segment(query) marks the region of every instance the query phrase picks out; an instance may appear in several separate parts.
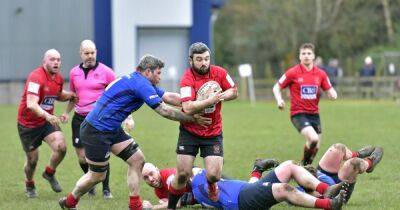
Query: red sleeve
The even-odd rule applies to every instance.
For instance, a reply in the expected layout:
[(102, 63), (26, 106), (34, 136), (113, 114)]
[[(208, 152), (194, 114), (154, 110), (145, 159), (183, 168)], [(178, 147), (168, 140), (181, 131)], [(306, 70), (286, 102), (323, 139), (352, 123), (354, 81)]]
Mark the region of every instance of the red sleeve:
[(321, 75), (322, 79), (321, 84), (322, 89), (325, 91), (331, 88), (332, 86), (330, 82), (329, 78), (325, 72), (321, 71)]
[(291, 84), (293, 79), (295, 75), (295, 71), (293, 69), (289, 69), (289, 70), (285, 72), (285, 74), (281, 76), (281, 77), (278, 81), (278, 83), (280, 87), (280, 88), (284, 89), (285, 88)]
[(197, 98), (196, 97), (194, 86), (194, 82), (187, 72), (186, 71), (182, 78), (180, 84), (180, 88), (181, 102), (192, 101), (193, 101)]
[(75, 92), (76, 92), (76, 90), (74, 84), (73, 69), (69, 72), (71, 73), (69, 75), (70, 81), (69, 85), (70, 91)]
[(225, 69), (221, 68), (221, 87), (224, 92), (226, 90), (232, 88), (236, 86), (233, 80)]
[(42, 87), (43, 86), (42, 81), (40, 75), (33, 72), (28, 77), (26, 82), (27, 90), (26, 88), (27, 94), (33, 94), (39, 96), (40, 90)]

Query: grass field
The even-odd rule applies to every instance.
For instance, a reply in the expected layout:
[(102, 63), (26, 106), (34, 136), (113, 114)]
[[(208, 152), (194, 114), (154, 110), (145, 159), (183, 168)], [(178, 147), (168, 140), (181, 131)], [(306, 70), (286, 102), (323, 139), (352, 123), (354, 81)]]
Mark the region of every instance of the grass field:
[[(348, 205), (343, 209), (400, 209), (399, 201), (400, 177), (399, 173), (400, 167), (400, 122), (400, 106), (392, 101), (339, 101), (333, 102), (321, 102), (321, 116), (323, 131), (323, 141), (317, 160), (331, 144), (339, 142), (346, 144), (351, 148), (356, 149), (368, 144), (384, 146), (385, 154), (381, 163), (373, 173), (360, 175), (355, 191)], [(223, 110), (224, 130), (224, 146), (225, 158), (224, 173), (240, 179), (247, 180), (254, 159), (259, 158), (273, 157), (282, 160), (292, 159), (297, 160), (301, 158), (304, 141), (290, 123), (288, 111), (282, 112), (278, 111), (273, 103), (258, 103), (254, 106), (241, 102), (230, 102), (224, 104)], [(49, 160), (50, 151), (47, 145), (41, 145), (40, 150), (40, 158), (35, 177), (39, 197), (35, 199), (26, 199), (24, 192), (24, 181), (23, 166), (25, 158), (18, 136), (16, 126), (17, 106), (1, 106), (0, 139), (0, 210), (29, 209), (59, 209), (57, 200), (71, 190), (75, 183), (82, 174), (72, 147), (70, 125), (63, 125), (68, 148), (67, 155), (57, 171), (57, 176), (64, 189), (62, 193), (57, 194), (53, 192), (45, 181), (41, 178), (41, 174)], [(178, 123), (163, 119), (148, 108), (144, 107), (133, 115), (136, 123), (136, 127), (132, 135), (139, 144), (145, 155), (147, 161), (153, 162), (160, 167), (175, 167), (175, 154), (174, 149), (176, 144), (178, 131)], [(115, 199), (105, 201), (100, 194), (100, 185), (98, 189), (98, 195), (94, 198), (83, 197), (79, 205), (79, 209), (127, 209), (128, 194), (126, 184), (126, 164), (114, 156), (111, 160), (111, 177), (110, 184)], [(151, 189), (142, 183), (141, 194), (142, 198), (157, 202)], [(291, 209), (287, 204), (279, 204), (272, 209)], [(58, 114), (64, 105), (58, 104)], [(201, 159), (197, 159), (197, 165), (202, 165)]]

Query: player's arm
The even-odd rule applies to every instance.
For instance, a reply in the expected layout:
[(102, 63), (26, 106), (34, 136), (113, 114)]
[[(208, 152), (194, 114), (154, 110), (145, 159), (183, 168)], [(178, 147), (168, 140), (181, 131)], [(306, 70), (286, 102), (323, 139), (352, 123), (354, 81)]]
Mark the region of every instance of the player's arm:
[(180, 94), (171, 92), (165, 92), (163, 96), (162, 95), (162, 100), (167, 104), (179, 107), (181, 106), (181, 101)]
[(222, 96), (222, 100), (224, 101), (228, 101), (236, 99), (238, 97), (238, 93), (236, 85), (235, 87), (230, 88), (226, 90), (221, 94), (223, 94)]
[(154, 109), (157, 113), (166, 118), (172, 120), (177, 121), (190, 122), (194, 122), (203, 126), (206, 126), (211, 124), (211, 120), (210, 118), (206, 118), (199, 115), (190, 115), (186, 114), (179, 110), (173, 107), (167, 105), (163, 102), (162, 101), (158, 107)]
[(285, 103), (282, 97), (281, 88), (278, 82), (274, 85), (273, 90), (273, 92), (277, 105), (280, 110), (283, 110), (285, 106)]
[(74, 100), (76, 102), (77, 102), (77, 98), (75, 93), (74, 92), (62, 90), (57, 99), (58, 101), (62, 101), (65, 102), (63, 101)]
[(337, 93), (333, 87), (332, 87), (330, 88), (326, 91), (326, 93), (327, 95), (330, 100), (336, 100), (337, 98)]
[(224, 94), (225, 93), (218, 92), (218, 93), (204, 100), (198, 101), (193, 101), (189, 100), (189, 101), (182, 102), (182, 107), (185, 113), (190, 114), (190, 115), (198, 113), (202, 111), (207, 107), (211, 106), (218, 103), (223, 100)]
[(37, 115), (38, 116), (44, 118), (50, 123), (54, 126), (54, 125), (58, 125), (60, 121), (59, 121), (58, 117), (55, 116), (50, 114), (40, 107), (38, 101), (39, 103), (39, 96), (32, 94), (27, 94), (27, 108)]
[(76, 103), (75, 101), (71, 100), (70, 100), (66, 108), (63, 113), (60, 117), (61, 122), (63, 123), (67, 123), (69, 119), (69, 114), (72, 110)]

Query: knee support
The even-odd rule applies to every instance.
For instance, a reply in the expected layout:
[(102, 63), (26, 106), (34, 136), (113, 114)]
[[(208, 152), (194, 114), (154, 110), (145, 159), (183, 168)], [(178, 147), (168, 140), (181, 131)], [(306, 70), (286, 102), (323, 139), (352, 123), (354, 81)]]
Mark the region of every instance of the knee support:
[(89, 169), (94, 172), (101, 173), (105, 172), (109, 169), (109, 165), (107, 162), (107, 165), (102, 166), (90, 164), (87, 165), (89, 165)]
[(120, 152), (117, 156), (121, 158), (122, 160), (127, 161), (133, 154), (137, 152), (138, 148), (138, 144), (136, 142), (132, 142), (134, 143), (130, 144)]

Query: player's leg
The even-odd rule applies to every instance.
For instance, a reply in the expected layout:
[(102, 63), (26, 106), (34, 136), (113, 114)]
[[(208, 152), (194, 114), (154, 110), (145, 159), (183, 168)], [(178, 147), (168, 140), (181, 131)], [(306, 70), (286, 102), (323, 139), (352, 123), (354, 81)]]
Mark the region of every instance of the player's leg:
[(325, 171), (329, 172), (330, 173), (338, 173), (342, 161), (348, 159), (352, 157), (354, 153), (343, 144), (339, 143), (336, 143), (329, 147), (329, 148), (324, 154), (320, 160), (319, 163), (319, 167), (320, 167)]
[[(139, 185), (141, 177), (141, 173), (144, 163), (144, 156), (142, 152), (138, 147), (138, 144), (131, 138), (129, 139), (112, 145), (112, 152), (125, 161), (128, 165), (127, 180), (129, 191), (129, 209), (131, 210), (142, 209), (142, 201), (140, 197), (139, 190), (140, 190)], [(123, 135), (127, 135), (122, 129)]]
[(26, 152), (26, 161), (24, 165), (25, 178), (26, 194), (28, 198), (32, 198), (37, 197), (37, 196), (34, 179), (34, 174), (37, 164), (39, 156), (39, 150), (38, 148), (32, 151)]
[(312, 208), (331, 209), (340, 209), (344, 202), (345, 191), (341, 191), (334, 199), (327, 199), (329, 198), (320, 199), (298, 190), (294, 187), (286, 183), (276, 183), (272, 185), (272, 190), (273, 196), (277, 202), (287, 201), (297, 206)]

